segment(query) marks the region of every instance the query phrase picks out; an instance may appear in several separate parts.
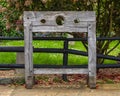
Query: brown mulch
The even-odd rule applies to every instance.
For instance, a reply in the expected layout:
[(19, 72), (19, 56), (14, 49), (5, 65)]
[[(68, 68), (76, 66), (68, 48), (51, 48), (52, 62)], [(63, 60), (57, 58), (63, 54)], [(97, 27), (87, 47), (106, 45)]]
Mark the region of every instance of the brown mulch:
[[(87, 75), (81, 74), (77, 74), (73, 75), (67, 75), (68, 81), (68, 82), (63, 81), (62, 79), (62, 75), (38, 75), (34, 76), (36, 77), (35, 81), (36, 79), (36, 84), (45, 85), (57, 85), (55, 84), (59, 85), (63, 84), (68, 85), (73, 84), (77, 85), (81, 83), (82, 82), (86, 82)], [(100, 69), (98, 73), (97, 74), (97, 82), (102, 83), (120, 83), (120, 68), (116, 68), (114, 69), (108, 68), (110, 69)], [(15, 74), (15, 70), (3, 70), (1, 71), (0, 72), (0, 78), (12, 78), (16, 76)]]
[(117, 83), (120, 83), (120, 68), (116, 68), (112, 69), (110, 68), (108, 69), (100, 69), (97, 75), (97, 79), (100, 80), (109, 81)]
[(15, 76), (15, 70), (0, 70), (0, 78), (11, 78)]

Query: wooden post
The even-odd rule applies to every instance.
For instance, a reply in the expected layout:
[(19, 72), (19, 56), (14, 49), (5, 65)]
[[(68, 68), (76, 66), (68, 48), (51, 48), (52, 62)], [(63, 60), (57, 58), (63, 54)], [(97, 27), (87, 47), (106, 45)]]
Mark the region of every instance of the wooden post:
[[(16, 55), (16, 64), (25, 64), (24, 56), (24, 52), (17, 52)], [(26, 70), (22, 69), (15, 69), (16, 72), (15, 72), (18, 77), (24, 77), (25, 72), (24, 71)]]
[(31, 27), (32, 29), (31, 24), (32, 23), (27, 22), (29, 23), (25, 24), (24, 34), (25, 46), (25, 50), (24, 48), (25, 52), (25, 76), (26, 88), (30, 89), (31, 88), (32, 88), (34, 82), (33, 77), (33, 61), (32, 56), (33, 52), (32, 41), (32, 32)]
[(96, 30), (95, 32), (96, 26), (95, 22), (89, 22), (88, 25), (88, 68), (89, 72), (88, 76), (89, 74), (88, 81), (89, 87), (93, 89), (94, 88), (96, 88), (96, 32), (95, 34)]

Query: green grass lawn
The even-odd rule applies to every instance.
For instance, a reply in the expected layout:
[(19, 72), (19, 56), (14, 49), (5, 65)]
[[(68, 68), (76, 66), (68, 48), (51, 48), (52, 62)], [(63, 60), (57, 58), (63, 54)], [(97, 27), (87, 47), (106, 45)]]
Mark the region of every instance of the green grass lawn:
[[(33, 57), (34, 64), (53, 64), (57, 65), (58, 64), (62, 64), (63, 60), (62, 62), (63, 58), (63, 55), (59, 53), (35, 53), (34, 52)], [(36, 48), (63, 48), (63, 42), (61, 41), (33, 41), (33, 46)], [(1, 52), (0, 55), (0, 64), (15, 64), (16, 60), (16, 53), (5, 52)], [(68, 59), (68, 63), (71, 64), (87, 64), (88, 60), (88, 58), (84, 56), (78, 55), (69, 54)], [(5, 42), (0, 42), (0, 45), (3, 46), (24, 46), (24, 42), (22, 41), (3, 41)], [(84, 51), (86, 51), (84, 47), (81, 42), (75, 42), (75, 44), (73, 45), (69, 45), (69, 49), (74, 49)], [(118, 56), (117, 55), (119, 51), (120, 53), (120, 44), (115, 50), (110, 53), (110, 55)], [(110, 60), (105, 60), (104, 64), (105, 63), (112, 64), (116, 63), (116, 61)], [(116, 42), (118, 41), (114, 41), (110, 46), (111, 48), (115, 43)]]

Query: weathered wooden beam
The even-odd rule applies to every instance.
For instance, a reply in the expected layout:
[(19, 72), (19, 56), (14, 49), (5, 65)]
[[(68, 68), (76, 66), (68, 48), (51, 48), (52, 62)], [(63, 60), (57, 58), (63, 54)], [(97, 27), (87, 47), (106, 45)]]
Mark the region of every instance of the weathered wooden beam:
[[(28, 12), (24, 12), (24, 19), (25, 23), (30, 22), (32, 22), (33, 28), (32, 27), (32, 32), (40, 32), (38, 31), (45, 32), (87, 32), (87, 22), (90, 21), (95, 21), (95, 13), (93, 11), (89, 12), (86, 12), (82, 11), (84, 12), (70, 11), (72, 12), (68, 11), (60, 11), (62, 12), (58, 11), (57, 12), (53, 11), (49, 12), (50, 11), (46, 12), (48, 11), (44, 12), (38, 12), (28, 11), (30, 12), (26, 11)], [(63, 18), (62, 23), (61, 25), (57, 24), (57, 18), (59, 18), (59, 17)]]
[(34, 69), (34, 74), (88, 74), (88, 69), (86, 68), (70, 68), (64, 69), (66, 68), (62, 69), (64, 68), (43, 68), (41, 69)]
[(30, 22), (24, 26), (24, 33), (25, 47), (24, 46), (25, 54), (25, 74), (26, 88), (30, 89), (31, 87), (32, 89), (33, 84), (33, 80), (34, 82), (33, 77), (33, 60), (32, 55), (33, 51), (32, 42), (32, 30), (31, 29), (32, 27)]
[(96, 63), (97, 65), (96, 60), (96, 56), (97, 58), (96, 53), (96, 22), (89, 22), (88, 25), (88, 64), (89, 76), (88, 80), (89, 78), (88, 83), (91, 89), (92, 88), (96, 88)]

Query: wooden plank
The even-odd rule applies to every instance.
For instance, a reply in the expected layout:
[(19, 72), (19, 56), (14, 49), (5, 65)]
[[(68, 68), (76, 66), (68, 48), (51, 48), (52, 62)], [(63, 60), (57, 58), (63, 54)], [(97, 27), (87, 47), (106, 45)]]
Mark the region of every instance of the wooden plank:
[(29, 22), (28, 25), (27, 23), (25, 27), (24, 25), (24, 33), (25, 47), (25, 74), (26, 88), (30, 88), (28, 89), (32, 88), (33, 84), (33, 69), (32, 56), (32, 46), (31, 48), (32, 42), (31, 44), (32, 40), (32, 35), (30, 34), (32, 34), (31, 30), (32, 32), (31, 28), (31, 24)]
[(89, 58), (88, 62), (89, 76), (89, 81), (88, 81), (90, 88), (96, 88), (96, 32), (95, 34), (96, 30), (95, 31), (96, 27), (96, 23), (94, 22), (89, 22), (88, 27), (88, 58)]
[[(74, 23), (78, 21), (71, 20), (66, 20), (63, 22), (63, 26), (67, 27), (71, 27), (69, 26), (74, 27), (76, 28), (77, 26), (78, 28), (83, 27), (88, 27), (88, 25), (87, 21), (79, 21), (77, 22), (79, 23)], [(32, 20), (32, 25), (35, 26), (58, 26), (54, 18), (54, 20), (46, 20), (45, 18), (46, 22), (47, 23), (41, 23), (41, 21), (40, 20), (42, 19), (33, 21)], [(67, 19), (67, 18), (66, 17), (66, 19)]]
[(34, 27), (33, 25), (32, 31), (35, 32), (87, 32), (87, 28), (83, 28), (85, 27), (82, 28), (80, 28), (78, 27), (79, 28), (72, 27), (58, 26), (36, 26)]
[[(93, 12), (86, 12), (82, 11), (84, 12), (70, 11), (52, 11), (46, 12), (48, 11), (43, 12), (45, 11), (40, 12), (26, 11), (28, 12), (24, 12), (24, 23), (28, 24), (26, 23), (28, 22), (32, 22), (33, 27), (32, 31), (35, 32), (87, 32), (87, 27), (88, 23), (86, 22), (91, 21), (95, 21), (95, 13)], [(63, 25), (57, 25), (56, 20), (56, 19), (58, 16), (62, 16), (64, 20), (63, 21)], [(42, 23), (41, 20), (45, 20), (45, 23)], [(78, 20), (77, 21), (77, 22), (74, 21)]]
[(30, 20), (28, 21), (36, 21), (41, 19), (54, 20), (56, 20), (54, 19), (58, 16), (63, 16), (63, 17), (68, 19), (65, 20), (73, 20), (77, 18), (78, 19), (80, 19), (80, 21), (95, 21), (96, 16), (95, 18), (95, 12), (91, 11), (24, 11), (24, 20), (26, 21)]
[(65, 68), (67, 69), (59, 68), (41, 68), (39, 69), (34, 69), (34, 74), (88, 74), (88, 69), (84, 68), (85, 69), (75, 68)]

